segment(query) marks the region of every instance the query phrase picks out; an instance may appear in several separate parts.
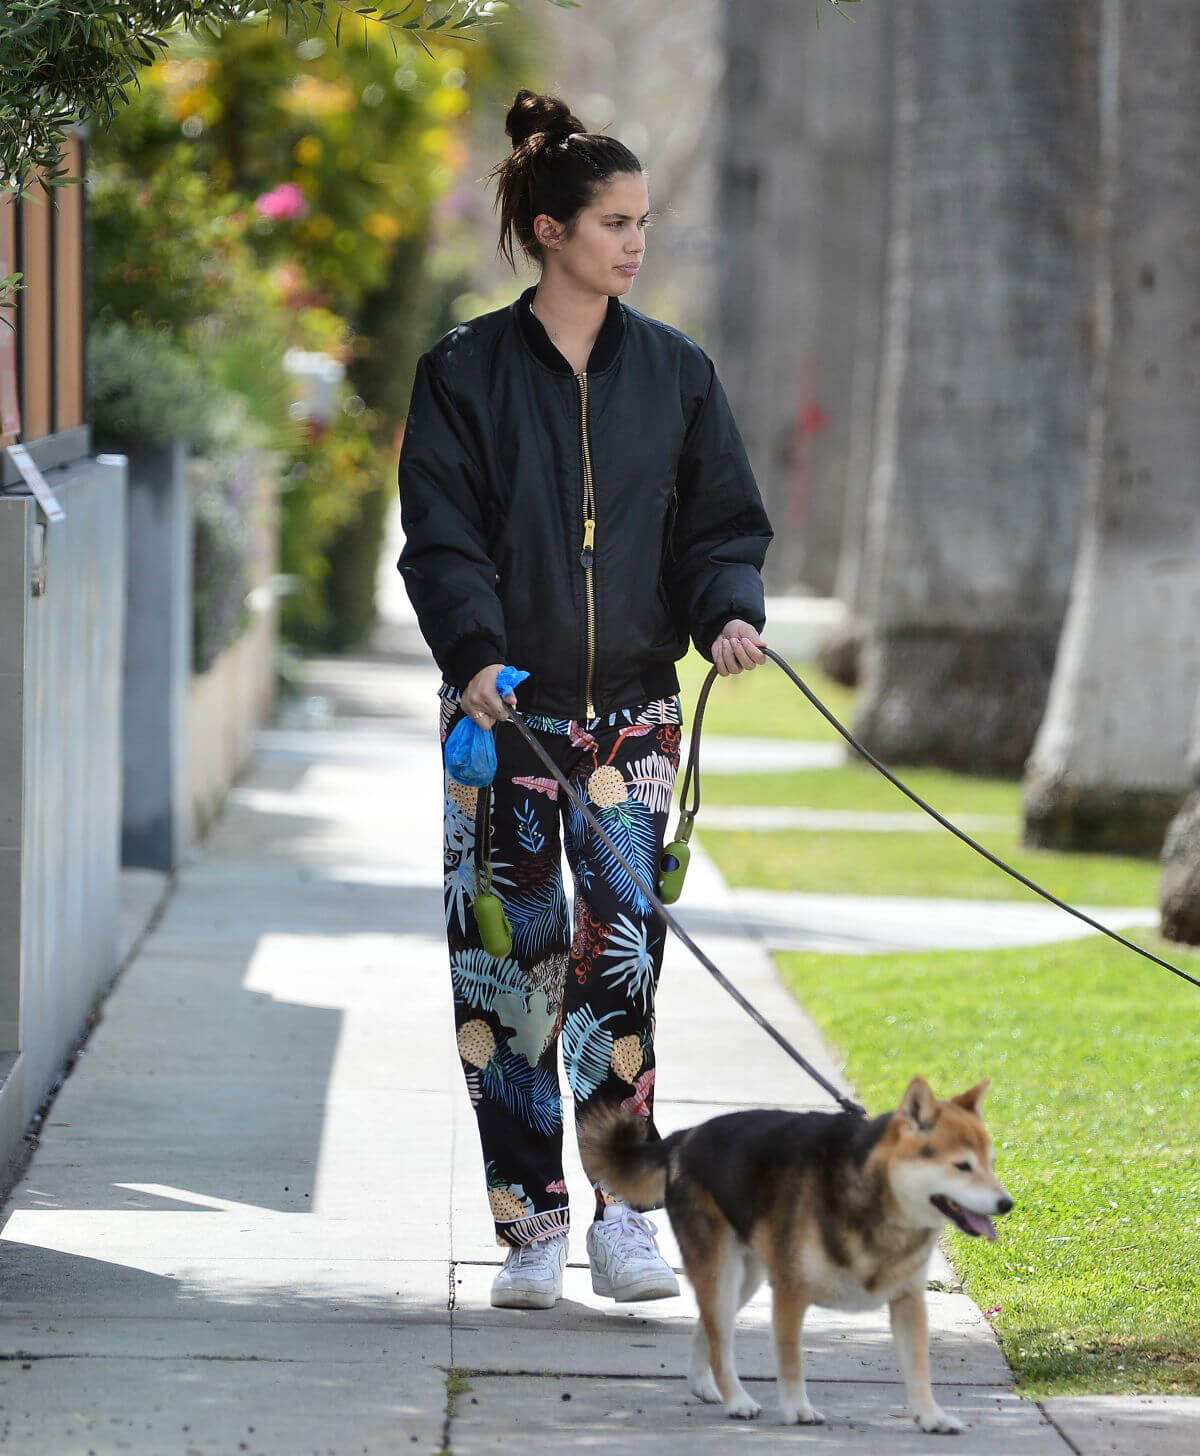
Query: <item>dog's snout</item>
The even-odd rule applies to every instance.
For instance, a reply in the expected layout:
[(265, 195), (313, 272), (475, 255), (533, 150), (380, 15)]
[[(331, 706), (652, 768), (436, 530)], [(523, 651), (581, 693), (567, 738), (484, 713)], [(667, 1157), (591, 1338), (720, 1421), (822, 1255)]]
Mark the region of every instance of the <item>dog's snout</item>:
[(998, 1199), (997, 1208), (998, 1214), (1008, 1214), (1014, 1206), (1012, 1198), (1006, 1195)]

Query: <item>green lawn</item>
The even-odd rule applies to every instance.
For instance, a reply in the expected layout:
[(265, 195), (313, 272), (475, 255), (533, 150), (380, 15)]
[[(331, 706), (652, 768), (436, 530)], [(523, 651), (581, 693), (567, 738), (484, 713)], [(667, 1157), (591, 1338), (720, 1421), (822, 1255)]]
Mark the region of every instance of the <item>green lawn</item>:
[[(894, 1106), (912, 1072), (926, 1074), (939, 1095), (952, 1095), (988, 1074), (995, 1079), (984, 1111), (997, 1145), (997, 1168), (1017, 1203), (994, 1246), (951, 1231), (953, 1261), (981, 1309), (999, 1308), (992, 1320), (1022, 1389), (1028, 1395), (1083, 1391), (1200, 1393), (1200, 1064), (1200, 992), (1108, 941), (1097, 937), (1050, 947), (978, 953), (903, 954), (868, 957), (786, 953), (777, 956), (786, 980), (835, 1046), (846, 1051), (848, 1072), (870, 1110)], [(1200, 957), (1138, 931), (1143, 944), (1199, 973)]]
[[(1043, 903), (1032, 892), (947, 832), (845, 832), (713, 830), (705, 827), (703, 805), (698, 820), (698, 836), (731, 885), (764, 889), (843, 894), (970, 898)], [(1138, 906), (1155, 904), (1160, 868), (1155, 861), (1106, 855), (1085, 855), (1021, 849), (1015, 833), (981, 832), (972, 837), (1059, 898), (1080, 904)]]
[[(794, 738), (815, 741), (844, 741), (773, 662), (768, 661), (754, 669), (715, 681), (705, 713), (703, 733), (728, 736)], [(813, 663), (796, 661), (790, 664), (837, 718), (852, 730), (853, 692), (824, 675)], [(711, 667), (693, 648), (677, 665), (686, 724), (690, 725), (701, 687)]]
[[(861, 760), (840, 767), (771, 774), (753, 773), (731, 775), (704, 773), (703, 744), (701, 755), (702, 803), (733, 805), (763, 805), (882, 812), (924, 812), (874, 769)], [(911, 788), (947, 817), (963, 814), (1004, 816), (1017, 826), (1021, 813), (1021, 788), (1015, 781), (970, 778), (963, 775), (925, 768), (892, 770)]]

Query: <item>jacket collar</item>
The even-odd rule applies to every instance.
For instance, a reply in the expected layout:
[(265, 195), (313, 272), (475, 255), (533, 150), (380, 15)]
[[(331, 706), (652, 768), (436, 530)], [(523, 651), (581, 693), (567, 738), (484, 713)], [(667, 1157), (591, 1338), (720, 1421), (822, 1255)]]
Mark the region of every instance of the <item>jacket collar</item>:
[[(574, 375), (571, 365), (552, 343), (541, 321), (534, 315), (529, 305), (537, 289), (535, 283), (523, 291), (512, 306), (515, 311), (519, 329), (527, 345), (538, 360), (552, 370), (565, 374)], [(607, 369), (616, 359), (623, 341), (626, 323), (624, 310), (619, 297), (613, 295), (609, 297), (605, 320), (591, 350), (586, 370), (590, 374)]]

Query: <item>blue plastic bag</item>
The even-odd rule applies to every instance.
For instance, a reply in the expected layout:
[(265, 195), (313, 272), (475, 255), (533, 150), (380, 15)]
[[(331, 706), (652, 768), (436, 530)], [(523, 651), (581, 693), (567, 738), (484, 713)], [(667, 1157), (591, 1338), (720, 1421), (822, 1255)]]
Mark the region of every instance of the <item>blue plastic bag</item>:
[[(470, 716), (463, 716), (450, 734), (445, 745), (446, 766), (452, 778), (463, 784), (479, 787), (492, 783), (497, 767), (497, 760), (492, 732), (482, 728)], [(496, 691), (503, 698), (513, 691), (519, 683), (529, 677), (529, 672), (510, 666), (504, 666), (498, 673), (496, 679)]]

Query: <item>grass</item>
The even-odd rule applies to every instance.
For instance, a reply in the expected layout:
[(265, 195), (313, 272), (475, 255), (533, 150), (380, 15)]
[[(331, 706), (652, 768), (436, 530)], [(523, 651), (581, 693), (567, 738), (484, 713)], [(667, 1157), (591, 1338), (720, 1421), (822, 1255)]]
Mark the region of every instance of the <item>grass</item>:
[[(723, 736), (782, 738), (800, 738), (810, 741), (842, 741), (840, 736), (810, 704), (775, 664), (768, 661), (755, 669), (715, 681), (706, 709), (703, 732)], [(814, 663), (797, 661), (790, 664), (839, 720), (852, 729), (853, 692), (828, 678)], [(690, 724), (699, 693), (711, 665), (693, 649), (677, 664), (686, 723)]]
[[(1043, 903), (1033, 893), (948, 833), (848, 831), (751, 831), (706, 829), (703, 806), (698, 819), (699, 835), (730, 885), (775, 890), (866, 895), (968, 898)], [(980, 832), (972, 837), (1046, 889), (1075, 904), (1149, 906), (1156, 904), (1160, 867), (1155, 861), (1117, 856), (1070, 854), (1021, 848), (1016, 833)], [(791, 803), (780, 794), (775, 803)]]
[(436, 1456), (452, 1456), (451, 1437), (451, 1427), (456, 1414), (459, 1399), (462, 1395), (470, 1392), (471, 1386), (468, 1377), (471, 1372), (459, 1367), (450, 1367), (446, 1372), (446, 1399), (444, 1414), (443, 1444)]
[[(1196, 1047), (1200, 1029), (1200, 998), (1194, 989), (1098, 937), (1059, 945), (991, 952), (841, 957), (789, 952), (777, 956), (784, 978), (835, 1045), (848, 1052), (848, 1072), (870, 1109), (894, 1106), (913, 1071), (927, 1075), (940, 1095), (952, 1095), (988, 1074), (995, 1080), (984, 1111), (996, 1141), (997, 1169), (1017, 1202), (995, 1246), (951, 1232), (953, 1259), (971, 1295), (985, 1311), (999, 1306), (992, 1320), (1023, 1392), (1032, 1396), (1086, 1391), (1200, 1393), (1200, 1160)], [(1139, 931), (1135, 938), (1198, 973), (1200, 957)]]
[[(702, 803), (734, 805), (781, 805), (819, 809), (847, 809), (876, 812), (923, 812), (868, 764), (860, 761), (843, 766), (782, 773), (719, 775), (704, 772), (702, 752)], [(898, 776), (931, 805), (952, 819), (957, 815), (995, 815), (1009, 818), (1015, 827), (1021, 816), (1021, 791), (1018, 782), (975, 778), (933, 769), (899, 769)]]

